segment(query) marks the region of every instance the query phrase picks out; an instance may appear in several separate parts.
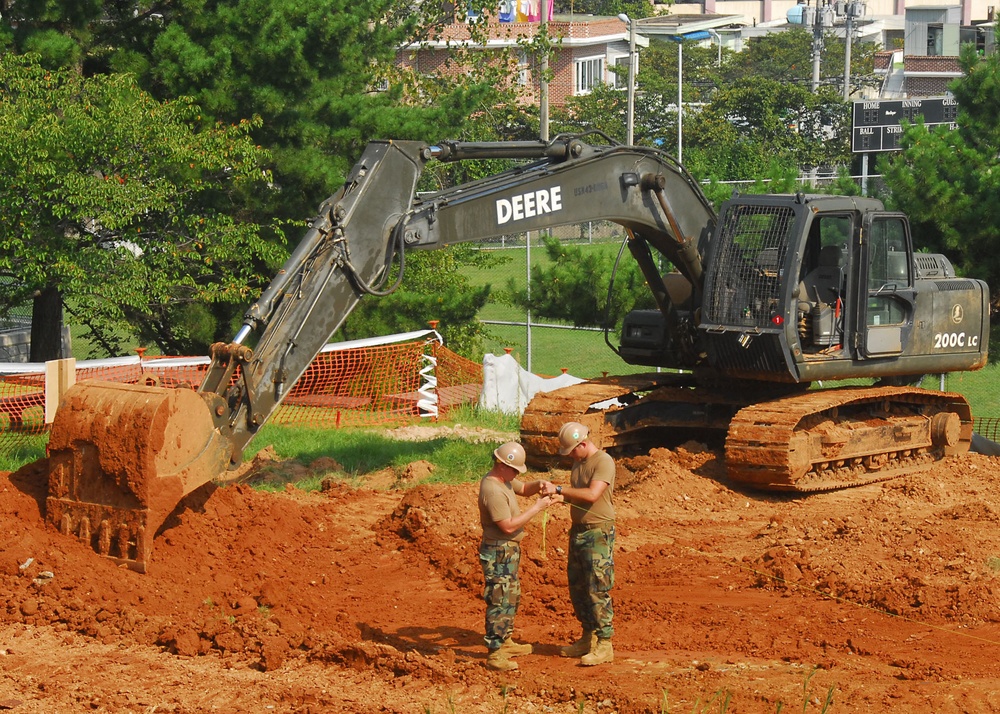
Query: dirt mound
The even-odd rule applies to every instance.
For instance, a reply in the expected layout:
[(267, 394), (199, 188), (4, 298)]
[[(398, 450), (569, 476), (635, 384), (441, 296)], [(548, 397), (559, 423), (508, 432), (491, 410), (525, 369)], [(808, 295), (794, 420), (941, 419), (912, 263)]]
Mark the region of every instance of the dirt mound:
[[(202, 489), (188, 497), (157, 537), (147, 575), (120, 568), (44, 523), (44, 464), (0, 477), (0, 708), (18, 712), (78, 711), (495, 712), (681, 712), (729, 697), (728, 712), (773, 712), (780, 706), (819, 712), (830, 695), (834, 711), (995, 711), (1000, 670), (992, 646), (1000, 642), (1000, 492), (996, 459), (971, 454), (883, 484), (804, 497), (754, 493), (728, 483), (717, 454), (695, 442), (618, 464), (614, 664), (589, 670), (557, 656), (558, 647), (579, 635), (566, 592), (565, 558), (568, 512), (558, 507), (529, 524), (522, 562), (523, 596), (516, 637), (536, 644), (517, 672), (498, 674), (484, 669), (476, 485), (444, 486), (424, 483), (431, 467), (423, 462), (357, 487), (338, 478), (336, 464), (310, 464), (309, 472), (329, 474), (320, 492), (258, 492), (246, 486)], [(279, 485), (293, 474), (267, 456), (258, 465)], [(564, 471), (549, 476), (565, 483)]]

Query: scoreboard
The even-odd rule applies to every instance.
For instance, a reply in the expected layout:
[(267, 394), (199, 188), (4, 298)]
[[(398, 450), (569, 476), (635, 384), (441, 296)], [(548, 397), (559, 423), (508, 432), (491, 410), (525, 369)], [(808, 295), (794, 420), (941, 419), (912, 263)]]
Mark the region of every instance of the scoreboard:
[(899, 150), (903, 129), (901, 121), (916, 122), (922, 115), (924, 123), (928, 128), (944, 125), (953, 130), (957, 128), (958, 103), (953, 97), (924, 97), (915, 99), (891, 100), (857, 101), (853, 104), (852, 153), (890, 151)]

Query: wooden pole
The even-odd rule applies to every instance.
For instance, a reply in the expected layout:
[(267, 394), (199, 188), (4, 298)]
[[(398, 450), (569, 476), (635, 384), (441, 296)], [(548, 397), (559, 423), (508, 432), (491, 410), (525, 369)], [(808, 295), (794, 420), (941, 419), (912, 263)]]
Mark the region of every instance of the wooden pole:
[(76, 383), (76, 362), (75, 357), (57, 360), (48, 361), (44, 364), (46, 368), (45, 387), (45, 424), (52, 424), (62, 397), (67, 390)]

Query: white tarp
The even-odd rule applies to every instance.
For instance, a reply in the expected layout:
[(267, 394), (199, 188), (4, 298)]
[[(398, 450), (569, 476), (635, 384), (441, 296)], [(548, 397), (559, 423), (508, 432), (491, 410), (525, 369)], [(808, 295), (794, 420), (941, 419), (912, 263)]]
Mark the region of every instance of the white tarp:
[(523, 413), (529, 401), (537, 392), (547, 392), (563, 387), (583, 382), (583, 379), (566, 374), (551, 378), (545, 378), (523, 370), (514, 358), (508, 354), (498, 356), (488, 353), (483, 358), (483, 386), (479, 402), (480, 408), (507, 413)]

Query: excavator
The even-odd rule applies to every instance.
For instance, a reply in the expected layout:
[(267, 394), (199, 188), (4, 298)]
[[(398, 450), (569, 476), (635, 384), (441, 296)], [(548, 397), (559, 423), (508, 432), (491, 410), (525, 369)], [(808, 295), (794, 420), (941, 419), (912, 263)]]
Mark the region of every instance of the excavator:
[[(87, 542), (100, 554), (145, 573), (156, 533), (186, 495), (209, 483), (231, 482), (244, 450), (359, 300), (391, 293), (404, 277), (406, 252), (590, 221), (613, 221), (624, 228), (624, 244), (646, 280), (655, 308), (634, 310), (624, 319), (616, 351), (626, 364), (651, 368), (646, 374), (606, 377), (534, 397), (522, 418), (522, 439), (531, 462), (545, 466), (556, 452), (556, 432), (565, 420), (584, 422), (598, 445), (615, 453), (649, 449), (679, 435), (723, 435), (727, 473), (732, 482), (759, 489), (800, 492), (849, 487), (893, 477), (935, 459), (968, 450), (972, 434), (971, 408), (961, 395), (912, 387), (925, 374), (979, 369), (987, 360), (989, 292), (984, 282), (957, 276), (945, 256), (916, 252), (907, 218), (870, 198), (799, 194), (731, 196), (717, 214), (694, 179), (675, 159), (655, 148), (619, 145), (597, 133), (559, 136), (549, 141), (463, 142), (372, 141), (347, 176), (343, 188), (324, 202), (300, 243), (246, 316), (232, 341), (211, 346), (211, 363), (200, 385), (176, 388), (83, 381), (67, 390), (49, 433), (47, 521)], [(518, 159), (509, 170), (439, 191), (417, 192), (418, 181), (429, 162)]]

